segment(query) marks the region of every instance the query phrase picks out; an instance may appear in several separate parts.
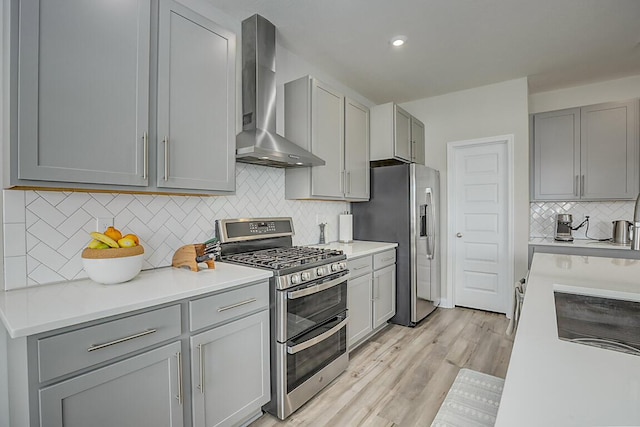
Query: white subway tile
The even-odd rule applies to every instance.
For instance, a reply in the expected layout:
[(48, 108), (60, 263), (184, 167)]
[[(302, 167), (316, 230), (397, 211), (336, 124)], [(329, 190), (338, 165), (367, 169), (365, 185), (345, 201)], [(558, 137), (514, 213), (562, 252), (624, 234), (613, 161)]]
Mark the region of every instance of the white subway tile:
[(19, 190), (3, 190), (3, 223), (25, 223), (25, 191)]
[(26, 229), (24, 223), (15, 223), (13, 224), (4, 224), (4, 234), (3, 238), (4, 242), (4, 257), (26, 256)]
[(5, 257), (4, 262), (5, 289), (8, 290), (22, 288), (27, 286), (26, 256), (20, 256), (16, 257)]

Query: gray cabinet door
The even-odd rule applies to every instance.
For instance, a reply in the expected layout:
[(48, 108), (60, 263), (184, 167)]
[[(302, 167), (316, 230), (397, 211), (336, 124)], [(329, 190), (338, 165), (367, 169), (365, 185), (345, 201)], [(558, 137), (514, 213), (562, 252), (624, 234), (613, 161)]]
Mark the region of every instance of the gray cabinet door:
[(421, 121), (416, 118), (412, 116), (411, 119), (411, 132), (412, 154), (412, 162), (415, 163), (425, 165), (425, 129), (424, 125)]
[(394, 151), (395, 157), (399, 158), (408, 162), (411, 162), (412, 158), (411, 141), (411, 115), (406, 111), (396, 105), (395, 104), (394, 119), (394, 133), (395, 137), (394, 142)]
[(581, 197), (585, 199), (635, 199), (638, 193), (639, 178), (638, 171), (639, 158), (638, 125), (638, 100), (628, 102), (600, 104), (581, 108)]
[(24, 0), (19, 3), (19, 61), (17, 166), (17, 179), (146, 186), (148, 181), (146, 167), (146, 137), (148, 129), (150, 25), (150, 0), (127, 1), (123, 2), (72, 0), (50, 1)]
[(228, 191), (235, 190), (235, 35), (173, 0), (161, 0), (160, 7), (158, 53), (158, 75), (157, 186), (163, 188), (175, 188)]
[(349, 348), (367, 336), (373, 329), (372, 318), (373, 318), (372, 305), (372, 275), (370, 273), (348, 281), (347, 303), (348, 309), (349, 322), (347, 326), (347, 338)]
[(533, 117), (533, 162), (532, 166), (533, 180), (533, 200), (575, 200), (580, 198), (580, 183), (581, 179), (580, 162), (580, 108), (562, 110), (537, 114)]
[(396, 265), (394, 264), (373, 272), (373, 324), (374, 330), (386, 323), (386, 321), (395, 315), (396, 301), (395, 302), (396, 292)]
[(369, 179), (370, 175), (369, 170), (369, 109), (363, 105), (345, 97), (345, 164), (346, 182), (345, 195), (347, 199), (354, 200), (369, 200)]
[(180, 342), (174, 343), (42, 389), (39, 393), (40, 403), (40, 426), (45, 427), (116, 427), (175, 427), (183, 425), (184, 415), (180, 393), (181, 389), (178, 360), (181, 349)]
[(311, 152), (326, 161), (324, 166), (313, 166), (311, 172), (312, 176), (311, 191), (314, 197), (327, 197), (344, 198), (344, 192), (344, 99), (343, 95), (316, 79), (312, 79), (311, 108)]
[(193, 424), (197, 427), (207, 427), (238, 424), (246, 420), (247, 416), (260, 410), (261, 406), (269, 401), (270, 397), (269, 315), (268, 311), (263, 311), (191, 337), (192, 365), (192, 378)]

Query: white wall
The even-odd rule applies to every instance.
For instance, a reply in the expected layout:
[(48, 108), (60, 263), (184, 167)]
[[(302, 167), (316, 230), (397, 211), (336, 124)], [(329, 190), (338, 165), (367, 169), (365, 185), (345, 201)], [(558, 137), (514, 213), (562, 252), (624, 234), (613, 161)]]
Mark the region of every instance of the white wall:
[(640, 75), (618, 79), (605, 81), (597, 83), (532, 94), (529, 96), (529, 108), (531, 114), (535, 113), (595, 104), (604, 102), (619, 101), (640, 97)]
[[(526, 78), (514, 80), (405, 103), (401, 106), (425, 123), (426, 165), (441, 170), (441, 217), (442, 253), (447, 254), (448, 215), (446, 211), (447, 207), (447, 164), (446, 151), (448, 142), (458, 141), (510, 134), (514, 134), (514, 189), (515, 195), (514, 206), (515, 228), (514, 243), (515, 253), (514, 270), (516, 278), (523, 277), (527, 269), (527, 259), (529, 216), (529, 150), (528, 117), (528, 91)], [(447, 276), (447, 263), (442, 264), (443, 299), (451, 299), (446, 290)]]

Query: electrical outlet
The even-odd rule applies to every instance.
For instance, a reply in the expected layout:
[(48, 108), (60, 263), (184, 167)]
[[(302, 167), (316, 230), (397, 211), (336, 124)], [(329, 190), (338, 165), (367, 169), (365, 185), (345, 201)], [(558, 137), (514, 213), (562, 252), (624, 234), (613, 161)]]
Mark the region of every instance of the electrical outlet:
[(112, 217), (97, 217), (96, 220), (96, 231), (100, 232), (100, 233), (104, 232), (107, 228), (114, 225), (114, 218)]

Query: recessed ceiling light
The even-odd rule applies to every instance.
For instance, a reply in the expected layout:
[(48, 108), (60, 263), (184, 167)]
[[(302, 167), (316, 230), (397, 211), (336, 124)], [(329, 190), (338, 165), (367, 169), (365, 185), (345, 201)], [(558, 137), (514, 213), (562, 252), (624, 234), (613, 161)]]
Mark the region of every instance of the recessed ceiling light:
[(398, 35), (400, 36), (396, 36), (391, 39), (390, 42), (394, 47), (399, 47), (405, 44), (407, 38), (406, 36)]

